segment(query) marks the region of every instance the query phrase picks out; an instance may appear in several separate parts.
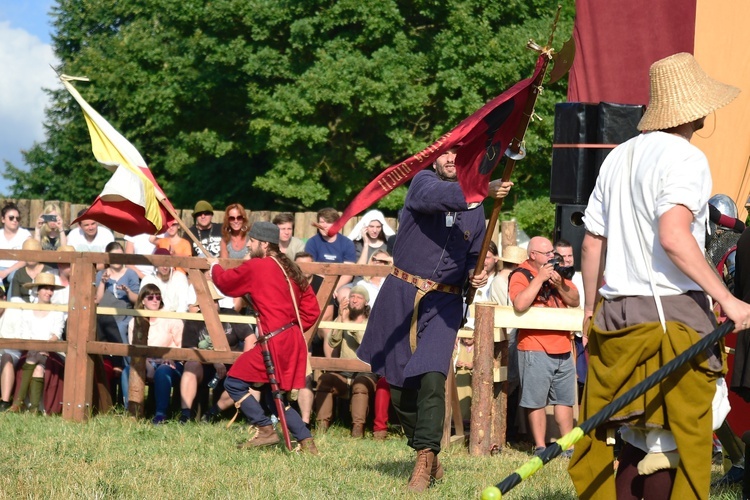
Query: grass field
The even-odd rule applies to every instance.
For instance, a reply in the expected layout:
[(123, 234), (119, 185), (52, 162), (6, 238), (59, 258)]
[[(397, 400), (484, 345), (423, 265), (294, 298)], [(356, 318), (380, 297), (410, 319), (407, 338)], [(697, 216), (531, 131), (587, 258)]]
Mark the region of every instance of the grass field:
[[(236, 444), (248, 438), (247, 426), (236, 423), (227, 431), (225, 423), (180, 425), (175, 422), (155, 427), (146, 420), (137, 422), (123, 415), (96, 416), (85, 424), (66, 422), (59, 418), (3, 413), (0, 417), (0, 498), (146, 498), (169, 499), (218, 498), (284, 498), (327, 499), (412, 498), (404, 489), (413, 465), (414, 453), (405, 446), (405, 438), (392, 434), (386, 442), (350, 439), (345, 428), (333, 426), (326, 435), (315, 437), (321, 457), (288, 453), (282, 446), (253, 450), (237, 450)], [(429, 498), (477, 498), (484, 487), (498, 482), (528, 459), (528, 453), (508, 448), (496, 456), (483, 458), (470, 457), (464, 448), (456, 446), (440, 454), (446, 470), (445, 479), (429, 490)], [(504, 498), (531, 499), (575, 499), (575, 492), (566, 470), (567, 460), (557, 458)], [(740, 488), (712, 491), (711, 499), (738, 498)], [(715, 475), (719, 478), (720, 468), (715, 466)]]

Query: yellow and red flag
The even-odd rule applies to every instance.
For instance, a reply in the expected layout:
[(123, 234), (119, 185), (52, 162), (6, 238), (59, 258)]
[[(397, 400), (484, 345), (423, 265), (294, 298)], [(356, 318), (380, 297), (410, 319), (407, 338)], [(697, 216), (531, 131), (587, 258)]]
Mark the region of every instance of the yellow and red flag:
[(167, 208), (172, 206), (159, 186), (138, 150), (87, 103), (70, 82), (76, 78), (60, 74), (61, 82), (82, 108), (91, 138), (92, 150), (97, 161), (113, 173), (103, 190), (85, 213), (75, 220), (93, 219), (115, 231), (132, 236), (145, 233), (156, 234), (164, 231), (168, 222), (173, 219)]

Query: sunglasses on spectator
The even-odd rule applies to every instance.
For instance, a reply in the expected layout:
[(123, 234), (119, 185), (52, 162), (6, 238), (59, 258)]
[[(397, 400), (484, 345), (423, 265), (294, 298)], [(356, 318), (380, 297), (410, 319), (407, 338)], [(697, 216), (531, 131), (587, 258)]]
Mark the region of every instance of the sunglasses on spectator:
[(15, 221), (20, 219), (20, 217), (15, 215), (9, 215), (5, 217), (10, 221)]
[(153, 301), (153, 300), (157, 300), (161, 301), (162, 298), (161, 294), (150, 294), (145, 296), (144, 295), (144, 300)]
[(229, 222), (242, 221), (244, 221), (246, 217), (242, 216), (229, 216), (228, 218)]
[(200, 212), (194, 215), (196, 216), (194, 217), (211, 216), (214, 214), (211, 212)]
[(373, 259), (373, 262), (376, 263), (386, 265), (391, 265), (393, 261), (381, 259)]

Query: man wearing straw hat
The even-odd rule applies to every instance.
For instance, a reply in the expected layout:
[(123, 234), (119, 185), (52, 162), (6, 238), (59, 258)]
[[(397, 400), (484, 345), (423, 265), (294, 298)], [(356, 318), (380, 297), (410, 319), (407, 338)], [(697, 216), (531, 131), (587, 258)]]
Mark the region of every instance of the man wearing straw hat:
[[(702, 256), (712, 184), (707, 159), (701, 151), (689, 143), (693, 133), (702, 128), (706, 116), (732, 101), (740, 90), (706, 76), (692, 55), (682, 52), (653, 63), (650, 70), (650, 102), (637, 128), (644, 133), (615, 148), (604, 162), (585, 213), (586, 234), (582, 245), (582, 269), (585, 289), (584, 334), (589, 336), (590, 364), (583, 402), (584, 420), (716, 328), (706, 293), (719, 303), (739, 330), (750, 326), (750, 306), (733, 297)], [(707, 498), (709, 493), (713, 414), (711, 405), (722, 370), (721, 350), (715, 346), (620, 411), (607, 424), (579, 440), (569, 471), (581, 498), (641, 498), (646, 490), (651, 498)], [(624, 442), (616, 475), (613, 479), (613, 453), (606, 440), (616, 427), (625, 424), (621, 429)]]

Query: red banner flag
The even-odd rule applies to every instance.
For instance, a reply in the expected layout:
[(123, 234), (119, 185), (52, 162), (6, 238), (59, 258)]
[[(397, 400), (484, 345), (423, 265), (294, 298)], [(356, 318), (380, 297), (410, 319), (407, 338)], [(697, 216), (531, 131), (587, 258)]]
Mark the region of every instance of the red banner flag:
[(521, 81), (486, 104), (476, 112), (461, 122), (458, 126), (418, 153), (386, 169), (362, 190), (344, 211), (341, 217), (329, 230), (329, 235), (335, 234), (345, 225), (348, 220), (364, 210), (412, 178), (421, 170), (433, 164), (436, 159), (450, 149), (457, 148), (455, 163), (458, 180), (468, 203), (481, 203), (487, 194), (490, 175), (508, 147), (522, 117), (526, 102), (532, 89), (532, 84), (542, 67), (542, 55), (537, 61), (534, 74), (529, 78)]

